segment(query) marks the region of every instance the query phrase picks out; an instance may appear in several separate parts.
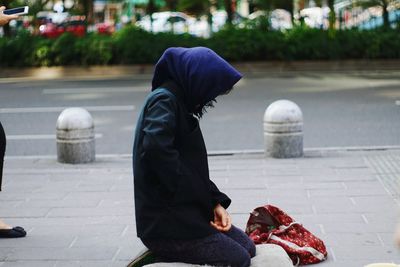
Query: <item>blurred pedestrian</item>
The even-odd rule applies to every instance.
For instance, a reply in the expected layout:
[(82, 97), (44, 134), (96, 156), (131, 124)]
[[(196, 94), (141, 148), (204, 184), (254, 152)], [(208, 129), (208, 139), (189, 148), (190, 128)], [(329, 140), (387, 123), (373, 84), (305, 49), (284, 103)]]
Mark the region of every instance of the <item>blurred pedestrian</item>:
[[(0, 221), (0, 238), (14, 238), (27, 236), (25, 231), (22, 227), (16, 226), (18, 227), (12, 227), (1, 220)], [(0, 121), (0, 192), (1, 190), (2, 180), (3, 166), (4, 158), (6, 147), (6, 136), (2, 125)], [(10, 20), (18, 18), (18, 16), (16, 15), (7, 15), (3, 14), (3, 10), (5, 10), (5, 6), (1, 6), (0, 9), (0, 26), (2, 26), (9, 22)]]
[[(250, 265), (251, 259), (255, 254), (255, 245), (243, 231), (233, 226), (227, 209), (231, 202), (230, 198), (219, 190), (209, 177), (207, 153), (198, 120), (202, 117), (208, 107), (212, 107), (216, 97), (228, 93), (241, 78), (241, 74), (212, 50), (202, 47), (194, 48), (168, 48), (156, 64), (152, 84), (152, 92), (148, 95), (137, 123), (133, 154), (136, 223), (138, 236), (149, 250), (155, 257), (162, 261), (237, 267), (246, 267)], [(140, 257), (128, 266), (141, 266), (140, 261), (146, 262), (146, 257)]]

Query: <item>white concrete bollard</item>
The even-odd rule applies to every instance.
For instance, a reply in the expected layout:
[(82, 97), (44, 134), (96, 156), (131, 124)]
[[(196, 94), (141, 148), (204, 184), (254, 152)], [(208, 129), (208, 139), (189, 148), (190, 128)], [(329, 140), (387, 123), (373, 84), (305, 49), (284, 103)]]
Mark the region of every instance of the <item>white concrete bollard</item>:
[(261, 244), (256, 246), (256, 255), (251, 261), (250, 267), (262, 267), (266, 266), (281, 267), (293, 267), (293, 263), (292, 261), (284, 249), (280, 246), (273, 244)]
[(301, 157), (303, 154), (303, 117), (301, 109), (294, 102), (287, 100), (279, 100), (272, 103), (266, 110), (264, 116), (264, 133), (265, 149), (266, 155), (276, 158), (288, 158)]
[(93, 162), (95, 159), (95, 144), (94, 123), (92, 117), (88, 111), (82, 108), (68, 108), (63, 110), (59, 116), (56, 125), (57, 137), (57, 154), (58, 162), (65, 163), (72, 163), (72, 164)]

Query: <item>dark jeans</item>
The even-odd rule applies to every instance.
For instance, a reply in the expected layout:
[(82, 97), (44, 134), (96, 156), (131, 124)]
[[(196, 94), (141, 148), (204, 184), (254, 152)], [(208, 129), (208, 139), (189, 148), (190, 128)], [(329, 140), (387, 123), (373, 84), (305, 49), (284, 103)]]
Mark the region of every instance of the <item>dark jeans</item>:
[(0, 190), (1, 192), (2, 179), (3, 165), (5, 152), (6, 146), (6, 138), (4, 130), (2, 125), (0, 121)]
[(255, 246), (252, 240), (241, 230), (233, 226), (227, 233), (219, 233), (202, 238), (190, 240), (152, 240), (146, 239), (142, 241), (148, 249), (163, 261), (170, 262), (182, 262), (194, 264), (205, 264), (217, 266), (246, 267), (250, 266), (251, 259), (255, 254)]

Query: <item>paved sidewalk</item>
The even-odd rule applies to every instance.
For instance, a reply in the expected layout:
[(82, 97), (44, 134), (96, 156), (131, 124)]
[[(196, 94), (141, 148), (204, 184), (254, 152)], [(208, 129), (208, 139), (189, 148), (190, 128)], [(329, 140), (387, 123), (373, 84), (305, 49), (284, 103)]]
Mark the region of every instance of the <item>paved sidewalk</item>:
[[(393, 234), (398, 216), (399, 202), (400, 150), (367, 151), (308, 151), (303, 159), (276, 159), (264, 158), (262, 154), (238, 154), (231, 156), (210, 156), (211, 176), (218, 186), (232, 198), (233, 202), (229, 210), (236, 225), (244, 229), (250, 211), (257, 206), (270, 203), (280, 207), (325, 241), (328, 247), (329, 259), (318, 266), (324, 267), (333, 266), (358, 267), (371, 262), (400, 262), (400, 251), (393, 244)], [(0, 194), (0, 218), (11, 224), (24, 226), (28, 232), (27, 238), (10, 240), (0, 239), (0, 266), (36, 266), (40, 267), (55, 266), (124, 266), (144, 247), (136, 238), (134, 221), (132, 176), (130, 157), (100, 157), (94, 164), (80, 165), (66, 165), (57, 163), (55, 159), (8, 158), (5, 165), (4, 190)]]
[[(393, 76), (397, 77), (400, 70), (400, 60), (396, 59), (368, 60), (361, 59), (359, 60), (316, 60), (294, 61), (269, 61), (247, 62), (233, 62), (234, 67), (246, 75), (266, 75), (270, 76), (279, 75), (290, 75), (290, 73), (307, 72), (324, 72), (367, 73), (370, 75), (376, 71), (380, 77), (385, 76)], [(18, 67), (4, 68), (0, 69), (0, 82), (16, 82), (40, 80), (71, 80), (114, 79), (132, 77), (138, 78), (151, 79), (154, 68), (153, 64), (138, 64), (134, 65), (119, 65), (97, 66), (64, 66), (42, 67), (28, 67), (24, 68)]]

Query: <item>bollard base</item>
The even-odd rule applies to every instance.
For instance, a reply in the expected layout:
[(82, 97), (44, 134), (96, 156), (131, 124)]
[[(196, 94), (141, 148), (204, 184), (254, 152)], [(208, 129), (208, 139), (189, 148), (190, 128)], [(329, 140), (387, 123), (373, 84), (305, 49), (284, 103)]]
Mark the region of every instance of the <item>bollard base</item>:
[(293, 133), (285, 135), (286, 134), (278, 134), (274, 133), (270, 134), (266, 133), (264, 134), (266, 145), (266, 155), (275, 158), (295, 158), (303, 156), (303, 137), (301, 133), (294, 135)]
[(90, 140), (86, 142), (79, 141), (79, 143), (74, 143), (70, 141), (64, 141), (57, 140), (57, 158), (58, 162), (63, 163), (77, 164), (95, 162), (95, 144), (94, 140)]

